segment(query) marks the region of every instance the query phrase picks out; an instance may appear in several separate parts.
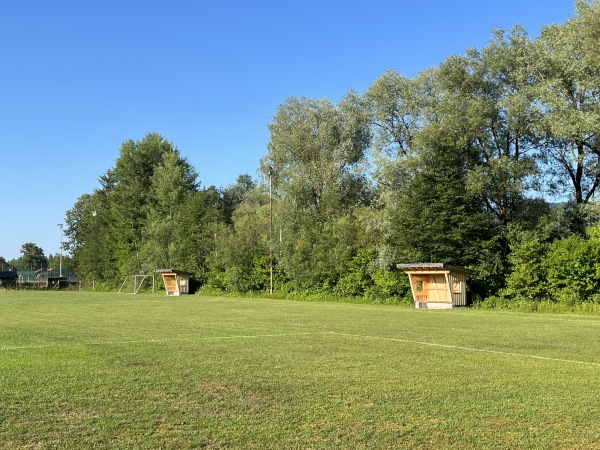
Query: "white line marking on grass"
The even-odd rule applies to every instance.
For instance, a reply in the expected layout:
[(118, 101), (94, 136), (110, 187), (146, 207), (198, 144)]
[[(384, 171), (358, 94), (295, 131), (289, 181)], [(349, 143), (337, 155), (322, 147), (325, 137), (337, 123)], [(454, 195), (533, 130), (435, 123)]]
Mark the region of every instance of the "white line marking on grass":
[(345, 333), (328, 331), (326, 332), (284, 333), (276, 334), (240, 335), (220, 336), (210, 336), (196, 337), (192, 336), (172, 338), (131, 340), (123, 341), (102, 341), (80, 342), (60, 343), (33, 345), (0, 347), (0, 351), (8, 351), (78, 346), (112, 346), (134, 344), (156, 343), (217, 340), (249, 339), (266, 338), (295, 337), (317, 335), (330, 335), (389, 341), (434, 347), (449, 349), (525, 358), (556, 362), (567, 363), (600, 367), (600, 363), (549, 357), (496, 350), (482, 349), (470, 347), (419, 341), (388, 337)]
[(500, 355), (543, 360), (547, 361), (567, 363), (600, 367), (600, 363), (558, 358), (547, 357), (535, 355), (507, 352), (496, 350), (480, 349), (462, 346), (435, 343), (402, 339), (377, 336), (362, 335), (354, 334), (331, 332), (331, 334), (342, 336), (374, 339), (383, 340), (406, 343), (443, 348), (466, 351), (486, 353)]
[(210, 336), (196, 337), (192, 336), (160, 339), (148, 339), (120, 341), (102, 341), (78, 342), (60, 343), (33, 345), (15, 346), (0, 347), (0, 351), (38, 349), (58, 347), (91, 346), (102, 346), (136, 344), (151, 343), (157, 343), (181, 341), (181, 342), (190, 341), (215, 340), (247, 339), (258, 338), (287, 337), (294, 337), (315, 335), (336, 334), (332, 332), (307, 332), (303, 333), (293, 333), (271, 334), (247, 335), (215, 336)]

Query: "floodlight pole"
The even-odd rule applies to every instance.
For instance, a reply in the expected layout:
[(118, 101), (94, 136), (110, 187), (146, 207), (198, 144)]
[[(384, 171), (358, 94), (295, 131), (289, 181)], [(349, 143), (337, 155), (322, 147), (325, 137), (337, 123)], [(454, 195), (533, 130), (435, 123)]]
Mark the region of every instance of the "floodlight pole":
[(272, 248), (273, 244), (272, 233), (273, 225), (273, 221), (272, 208), (273, 210), (272, 201), (272, 173), (273, 171), (271, 167), (269, 167), (269, 214), (270, 218), (269, 227), (269, 250), (270, 256), (269, 254), (270, 276), (270, 291), (269, 291), (272, 296), (273, 292), (273, 250)]
[(59, 277), (62, 277), (62, 252), (63, 232), (63, 224), (61, 223), (57, 224), (61, 231), (60, 248), (59, 267)]

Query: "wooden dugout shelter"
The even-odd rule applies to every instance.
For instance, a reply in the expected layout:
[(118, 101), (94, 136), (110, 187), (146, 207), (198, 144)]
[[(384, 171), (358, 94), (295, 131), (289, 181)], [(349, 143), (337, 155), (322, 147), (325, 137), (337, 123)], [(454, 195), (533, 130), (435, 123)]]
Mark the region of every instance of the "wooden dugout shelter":
[(189, 289), (190, 273), (188, 272), (172, 269), (157, 269), (156, 272), (161, 274), (162, 276), (166, 291), (166, 295), (171, 296), (177, 296), (187, 294), (189, 294)]
[(448, 309), (459, 307), (467, 306), (467, 293), (466, 280), (468, 276), (476, 272), (464, 268), (445, 265), (444, 263), (416, 263), (414, 264), (398, 264), (397, 268), (403, 270), (408, 274), (412, 293), (416, 308), (441, 309)]

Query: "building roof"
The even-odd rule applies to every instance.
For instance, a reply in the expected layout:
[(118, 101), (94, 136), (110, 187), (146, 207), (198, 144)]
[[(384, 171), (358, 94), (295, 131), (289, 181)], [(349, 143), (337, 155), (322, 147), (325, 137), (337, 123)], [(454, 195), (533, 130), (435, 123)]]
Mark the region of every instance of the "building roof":
[(17, 279), (18, 277), (18, 273), (15, 271), (0, 271), (0, 279)]
[(470, 275), (477, 273), (465, 268), (454, 266), (448, 265), (444, 263), (411, 263), (409, 264), (397, 264), (396, 268), (406, 271), (450, 271), (461, 272)]
[(170, 269), (156, 269), (156, 271), (154, 272), (164, 274), (173, 273), (179, 275), (191, 275), (191, 273), (186, 271), (179, 270), (168, 268)]

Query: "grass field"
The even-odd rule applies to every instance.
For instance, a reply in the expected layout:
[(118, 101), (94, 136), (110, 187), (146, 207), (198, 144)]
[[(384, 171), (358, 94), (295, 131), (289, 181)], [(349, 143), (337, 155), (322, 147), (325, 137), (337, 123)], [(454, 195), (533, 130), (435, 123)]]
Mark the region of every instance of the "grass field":
[(430, 311), (394, 306), (296, 302), (269, 300), (101, 293), (0, 291), (0, 448), (129, 448), (374, 449), (396, 448), (443, 449), (589, 449), (600, 448), (600, 316), (525, 314), (468, 310)]

